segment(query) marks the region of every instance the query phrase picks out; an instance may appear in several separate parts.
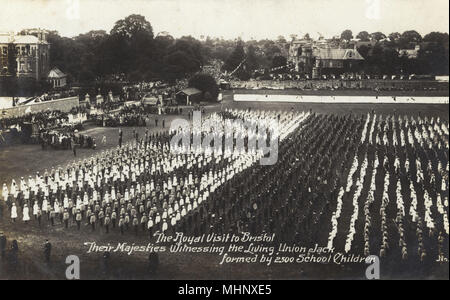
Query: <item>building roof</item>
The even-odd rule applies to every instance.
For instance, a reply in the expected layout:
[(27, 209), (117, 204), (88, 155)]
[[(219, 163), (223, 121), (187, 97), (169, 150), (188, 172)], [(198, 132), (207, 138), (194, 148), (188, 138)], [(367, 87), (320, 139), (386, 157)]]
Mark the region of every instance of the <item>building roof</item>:
[(364, 58), (360, 55), (358, 51), (354, 49), (338, 49), (330, 48), (326, 49), (320, 48), (315, 50), (315, 56), (319, 57), (321, 59), (342, 60), (364, 60)]
[(199, 94), (201, 94), (201, 91), (195, 88), (190, 87), (192, 88), (187, 88), (180, 91), (177, 93), (182, 93), (189, 96)]
[(30, 35), (18, 35), (14, 36), (14, 41), (12, 41), (16, 44), (35, 44), (39, 43), (39, 39), (37, 37)]
[(51, 69), (47, 77), (51, 79), (52, 78), (57, 79), (66, 77), (67, 75), (60, 70), (61, 69), (54, 67), (56, 68)]
[(4, 34), (0, 34), (0, 44), (6, 44), (10, 43), (17, 44), (31, 44), (46, 43), (39, 40), (36, 36), (30, 35), (20, 35)]

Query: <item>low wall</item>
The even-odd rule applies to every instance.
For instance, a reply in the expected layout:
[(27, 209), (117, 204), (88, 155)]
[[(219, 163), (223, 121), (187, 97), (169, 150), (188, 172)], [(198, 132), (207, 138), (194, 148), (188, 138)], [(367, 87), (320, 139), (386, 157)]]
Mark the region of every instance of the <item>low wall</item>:
[(35, 113), (43, 111), (50, 109), (51, 110), (59, 110), (63, 112), (68, 112), (74, 107), (79, 106), (79, 100), (78, 96), (74, 97), (48, 101), (26, 105), (3, 109), (0, 110), (0, 118), (7, 117), (11, 117), (24, 115), (30, 113)]
[(295, 95), (255, 94), (234, 94), (233, 99), (240, 102), (280, 102), (303, 103), (370, 103), (383, 104), (387, 103), (396, 104), (449, 104), (449, 97), (392, 97), (383, 96), (379, 97), (367, 96), (327, 96), (305, 95)]
[(273, 80), (271, 81), (234, 81), (230, 82), (231, 89), (260, 89), (264, 88), (277, 89), (329, 89), (369, 89), (400, 90), (426, 90), (430, 89), (437, 90), (449, 90), (448, 82), (411, 80), (306, 80), (294, 81), (296, 80), (278, 81)]

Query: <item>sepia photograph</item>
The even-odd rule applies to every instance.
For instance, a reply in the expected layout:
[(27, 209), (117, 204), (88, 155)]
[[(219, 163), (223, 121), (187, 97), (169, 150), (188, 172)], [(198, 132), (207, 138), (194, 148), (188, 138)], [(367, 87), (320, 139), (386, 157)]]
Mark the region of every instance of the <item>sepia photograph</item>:
[(171, 282), (170, 293), (175, 296), (190, 295), (201, 297), (244, 295), (273, 295), (283, 291), (275, 282), (289, 281), (293, 289), (297, 280), (449, 280), (449, 2), (445, 0), (21, 0), (0, 0), (0, 280), (154, 280)]

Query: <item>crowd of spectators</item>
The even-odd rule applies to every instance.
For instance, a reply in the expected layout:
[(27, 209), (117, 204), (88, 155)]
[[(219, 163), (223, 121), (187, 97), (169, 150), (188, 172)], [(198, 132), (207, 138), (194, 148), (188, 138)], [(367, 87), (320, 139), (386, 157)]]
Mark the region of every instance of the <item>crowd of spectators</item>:
[(81, 115), (86, 115), (87, 111), (85, 107), (75, 107), (68, 113), (57, 110), (32, 113), (20, 116), (9, 117), (0, 119), (0, 129), (5, 132), (11, 130), (21, 136), (21, 140), (25, 142), (37, 143), (41, 145), (43, 150), (49, 147), (55, 149), (70, 150), (75, 145), (82, 148), (95, 148), (95, 140), (90, 136), (78, 134), (83, 128), (82, 123), (75, 121)]
[(36, 124), (40, 130), (41, 129), (56, 126), (63, 123), (67, 122), (69, 118), (67, 113), (62, 112), (58, 110), (52, 111), (46, 111), (34, 113), (30, 113), (20, 116), (13, 116), (0, 119), (0, 127), (4, 129), (15, 127), (21, 128), (27, 123)]

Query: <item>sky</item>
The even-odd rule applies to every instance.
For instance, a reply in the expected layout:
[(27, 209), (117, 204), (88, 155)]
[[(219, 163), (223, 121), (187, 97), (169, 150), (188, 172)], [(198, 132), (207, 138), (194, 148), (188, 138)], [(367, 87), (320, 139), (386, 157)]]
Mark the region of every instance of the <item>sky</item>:
[(93, 30), (111, 30), (115, 22), (131, 14), (142, 14), (152, 25), (155, 36), (160, 32), (167, 32), (176, 38), (186, 35), (190, 35), (199, 38), (203, 36), (220, 37), (228, 39), (241, 38), (245, 40), (252, 39), (276, 38), (281, 35), (287, 38), (292, 34), (303, 35), (308, 32), (313, 38), (322, 35), (328, 38), (339, 34), (346, 29), (351, 29), (355, 35), (362, 30), (370, 32), (380, 31), (386, 34), (414, 29), (423, 35), (433, 31), (449, 32), (449, 0), (443, 0), (0, 0), (0, 32), (19, 31), (25, 28), (42, 28), (58, 31), (61, 35), (71, 37)]

